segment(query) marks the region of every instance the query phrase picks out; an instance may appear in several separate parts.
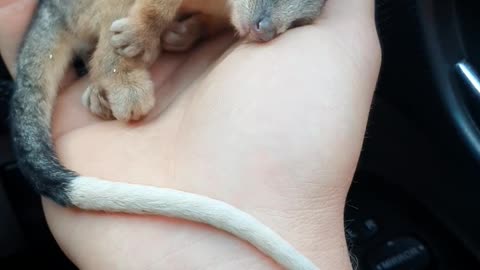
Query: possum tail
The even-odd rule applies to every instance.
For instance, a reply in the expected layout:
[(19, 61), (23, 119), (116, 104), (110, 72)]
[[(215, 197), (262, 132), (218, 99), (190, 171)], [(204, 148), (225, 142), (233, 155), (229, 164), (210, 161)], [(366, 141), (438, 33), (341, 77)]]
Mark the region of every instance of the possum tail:
[(151, 214), (183, 219), (206, 224), (227, 232), (250, 243), (286, 269), (295, 270), (312, 270), (317, 269), (315, 265), (297, 251), (287, 242), (273, 231), (253, 217), (226, 203), (206, 197), (176, 190), (123, 183), (113, 183), (109, 181), (87, 177), (78, 177), (71, 182), (70, 197), (73, 204), (83, 209), (102, 211), (141, 214)]
[(45, 1), (40, 1), (20, 49), (17, 61), (15, 84), (15, 89), (11, 99), (10, 108), (10, 125), (14, 151), (22, 174), (31, 182), (33, 188), (40, 194), (51, 199), (62, 206), (72, 206), (69, 196), (71, 183), (78, 176), (73, 172), (68, 170), (59, 163), (55, 154), (51, 136), (51, 117), (60, 82), (73, 56), (73, 48), (62, 15)]
[(67, 207), (76, 207), (87, 210), (141, 214), (163, 215), (207, 224), (245, 240), (269, 256), (280, 265), (292, 270), (310, 270), (317, 269), (313, 263), (299, 253), (277, 234), (251, 216), (225, 203), (202, 196), (168, 189), (114, 182), (93, 178), (83, 177), (61, 165), (55, 153), (51, 137), (51, 117), (60, 81), (73, 55), (69, 36), (59, 15), (41, 4), (38, 8), (37, 17), (33, 20), (21, 49), (18, 61), (15, 93), (13, 94), (10, 108), (13, 141), (19, 167), (25, 177), (31, 182), (33, 187), (39, 194)]

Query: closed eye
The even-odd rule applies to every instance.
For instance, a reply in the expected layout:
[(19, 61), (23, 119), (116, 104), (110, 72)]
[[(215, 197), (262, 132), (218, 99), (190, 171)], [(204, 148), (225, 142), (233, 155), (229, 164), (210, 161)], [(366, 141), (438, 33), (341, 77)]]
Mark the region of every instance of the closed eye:
[(292, 22), (289, 28), (291, 29), (292, 28), (300, 27), (306, 25), (307, 25), (313, 22), (312, 19), (306, 18), (300, 18), (302, 19), (298, 19)]

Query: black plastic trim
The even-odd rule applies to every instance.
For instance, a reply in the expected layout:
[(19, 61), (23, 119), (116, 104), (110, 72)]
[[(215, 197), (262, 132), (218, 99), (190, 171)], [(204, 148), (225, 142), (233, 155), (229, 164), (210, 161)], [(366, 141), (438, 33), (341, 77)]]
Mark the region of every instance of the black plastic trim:
[(455, 65), (464, 59), (469, 60), (468, 54), (463, 43), (462, 32), (459, 25), (456, 9), (456, 2), (452, 0), (439, 1), (429, 0), (417, 1), (420, 21), (424, 35), (427, 51), (433, 74), (434, 83), (439, 91), (441, 98), (458, 133), (475, 160), (480, 163), (480, 130), (477, 122), (472, 112), (471, 104), (465, 94), (465, 86), (461, 85), (458, 75), (455, 70)]

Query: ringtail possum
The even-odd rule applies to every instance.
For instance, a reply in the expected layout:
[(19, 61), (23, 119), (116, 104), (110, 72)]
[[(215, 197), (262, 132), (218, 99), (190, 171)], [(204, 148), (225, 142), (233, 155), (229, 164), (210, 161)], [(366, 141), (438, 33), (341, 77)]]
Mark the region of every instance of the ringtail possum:
[(11, 133), (19, 168), (37, 193), (65, 207), (76, 207), (84, 210), (161, 215), (203, 223), (227, 232), (250, 243), (286, 269), (317, 269), (314, 264), (278, 235), (253, 217), (226, 203), (206, 197), (170, 189), (116, 182), (81, 175), (63, 166), (56, 155), (51, 136), (51, 117), (61, 79), (75, 56), (82, 56), (87, 62), (92, 83), (85, 91), (82, 100), (91, 112), (104, 118), (112, 118), (124, 121), (140, 119), (150, 111), (154, 104), (153, 86), (148, 69), (162, 50), (169, 51), (183, 51), (188, 49), (204, 36), (220, 31), (226, 25), (230, 25), (238, 32), (238, 36), (252, 42), (267, 42), (291, 28), (311, 23), (320, 14), (325, 0), (40, 0), (20, 48), (17, 60), (15, 90), (12, 96), (10, 109)]

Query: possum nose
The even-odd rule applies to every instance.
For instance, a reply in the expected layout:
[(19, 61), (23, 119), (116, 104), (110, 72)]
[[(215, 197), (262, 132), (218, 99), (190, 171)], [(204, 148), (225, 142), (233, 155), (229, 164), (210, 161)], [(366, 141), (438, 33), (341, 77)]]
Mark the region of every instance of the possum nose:
[(259, 19), (256, 23), (252, 28), (253, 28), (251, 32), (252, 36), (253, 39), (260, 42), (267, 42), (273, 39), (277, 34), (276, 28), (275, 28), (274, 24), (270, 18), (266, 17)]

